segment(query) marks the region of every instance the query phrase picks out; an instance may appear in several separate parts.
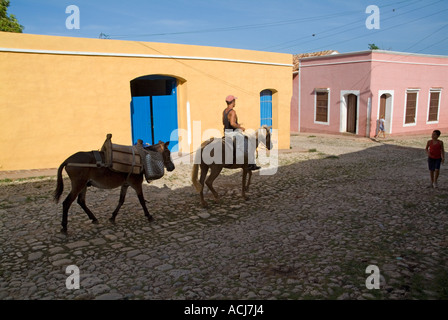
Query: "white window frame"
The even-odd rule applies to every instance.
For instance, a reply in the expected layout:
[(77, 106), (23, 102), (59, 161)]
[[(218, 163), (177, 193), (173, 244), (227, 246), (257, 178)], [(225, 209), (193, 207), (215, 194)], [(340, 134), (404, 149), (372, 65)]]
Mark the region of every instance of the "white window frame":
[[(404, 127), (416, 126), (417, 124), (418, 113), (419, 95), (420, 89), (414, 89), (410, 88), (412, 89), (406, 89), (405, 93), (404, 106), (403, 124), (403, 128)], [(408, 93), (416, 93), (416, 107), (414, 121), (413, 123), (406, 123), (406, 119), (407, 103), (407, 97)]]
[[(437, 124), (439, 123), (440, 111), (441, 102), (442, 94), (442, 88), (432, 88), (429, 90), (428, 97), (428, 105), (426, 117), (426, 124)], [(438, 92), (439, 94), (437, 119), (436, 121), (429, 121), (428, 118), (429, 118), (430, 102), (431, 93), (436, 93), (434, 92)]]
[[(331, 91), (330, 88), (315, 88), (314, 91), (314, 116), (313, 114), (315, 124), (328, 125), (330, 124), (330, 95)], [(327, 110), (327, 120), (326, 122), (318, 121), (316, 120), (317, 112), (317, 92), (326, 92), (328, 93)]]

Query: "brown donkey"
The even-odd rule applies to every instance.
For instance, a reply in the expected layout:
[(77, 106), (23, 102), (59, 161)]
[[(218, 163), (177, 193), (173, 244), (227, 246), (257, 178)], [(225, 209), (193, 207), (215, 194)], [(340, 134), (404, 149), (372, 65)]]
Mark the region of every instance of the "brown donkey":
[[(78, 152), (69, 157), (60, 165), (57, 175), (57, 186), (53, 196), (57, 204), (63, 192), (63, 188), (62, 170), (65, 169), (71, 181), (71, 191), (63, 202), (62, 227), (61, 233), (67, 233), (68, 213), (70, 207), (74, 200), (78, 197), (78, 203), (86, 213), (93, 223), (98, 223), (98, 220), (86, 205), (86, 194), (88, 185), (103, 189), (113, 189), (121, 186), (121, 191), (118, 205), (112, 214), (110, 221), (114, 222), (120, 208), (124, 202), (128, 187), (131, 186), (136, 192), (140, 203), (148, 220), (153, 220), (146, 207), (142, 189), (143, 177), (143, 173), (139, 174), (131, 174), (112, 171), (108, 168), (91, 166), (91, 164), (95, 165), (97, 162), (93, 152)], [(168, 146), (169, 142), (165, 143), (159, 141), (159, 144), (144, 148), (152, 151), (156, 151), (162, 154), (165, 168), (169, 171), (173, 171), (175, 167), (172, 161)], [(99, 152), (104, 163), (105, 157), (104, 152)], [(67, 164), (78, 164), (73, 166)]]
[[(203, 154), (205, 148), (211, 143), (215, 141), (213, 137), (203, 143), (198, 151), (196, 157), (201, 156), (195, 160), (192, 171), (192, 182), (200, 196), (201, 203), (203, 207), (207, 207), (207, 204), (204, 198), (203, 191), (205, 183), (214, 196), (215, 200), (219, 201), (219, 195), (213, 187), (213, 182), (219, 175), (223, 168), (234, 169), (243, 169), (242, 186), (242, 197), (247, 200), (245, 193), (249, 188), (252, 172), (248, 167), (249, 163), (248, 151), (245, 147), (244, 154), (244, 163), (240, 164), (236, 163), (236, 148), (233, 149), (233, 160), (231, 164), (226, 163), (225, 148), (224, 142), (222, 145), (222, 161), (218, 161), (221, 163), (215, 163), (215, 162), (208, 164), (204, 161)], [(264, 126), (255, 132), (255, 148), (256, 150), (261, 140), (268, 150), (272, 149), (273, 145), (271, 141), (271, 134), (270, 129), (271, 127)], [(199, 166), (201, 169), (201, 175), (198, 181), (198, 176)], [(211, 172), (207, 179), (206, 178), (209, 168)], [(247, 174), (249, 176), (247, 184), (246, 183)], [(262, 131), (262, 137), (259, 136)], [(221, 140), (223, 139), (219, 138), (217, 139)]]

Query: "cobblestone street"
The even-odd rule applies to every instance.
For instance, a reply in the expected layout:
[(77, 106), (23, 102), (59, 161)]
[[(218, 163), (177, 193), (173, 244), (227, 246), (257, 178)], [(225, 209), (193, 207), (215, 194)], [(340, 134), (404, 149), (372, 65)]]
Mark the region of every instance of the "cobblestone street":
[[(279, 168), (275, 175), (253, 174), (247, 202), (241, 198), (241, 170), (224, 170), (214, 183), (222, 202), (215, 203), (210, 192), (205, 195), (210, 207), (204, 210), (191, 183), (191, 164), (178, 164), (173, 172), (166, 172), (162, 179), (144, 185), (144, 193), (149, 210), (155, 219), (151, 224), (147, 221), (134, 191), (130, 189), (114, 225), (108, 220), (118, 201), (120, 189), (103, 190), (90, 187), (87, 193), (87, 204), (99, 220), (99, 224), (93, 225), (75, 201), (69, 212), (68, 235), (60, 234), (62, 203), (54, 204), (52, 197), (56, 184), (55, 176), (0, 181), (0, 299), (286, 299), (448, 299), (448, 175), (445, 164), (441, 169), (438, 189), (429, 188), (430, 183), (424, 147), (429, 137), (392, 137), (379, 142), (351, 136), (334, 136), (304, 133), (291, 136), (291, 150), (279, 153)], [(366, 289), (366, 268), (370, 265), (378, 266), (381, 280), (380, 289)], [(66, 289), (67, 265), (77, 265), (80, 273), (80, 289)], [(70, 190), (70, 181), (65, 177), (62, 201)]]

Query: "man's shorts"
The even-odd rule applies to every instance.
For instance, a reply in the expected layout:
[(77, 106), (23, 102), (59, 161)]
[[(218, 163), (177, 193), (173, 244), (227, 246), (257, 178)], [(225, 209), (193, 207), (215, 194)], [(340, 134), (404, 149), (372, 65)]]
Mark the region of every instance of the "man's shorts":
[(441, 158), (437, 159), (429, 158), (428, 156), (428, 166), (430, 171), (432, 171), (439, 170), (440, 168), (441, 162)]

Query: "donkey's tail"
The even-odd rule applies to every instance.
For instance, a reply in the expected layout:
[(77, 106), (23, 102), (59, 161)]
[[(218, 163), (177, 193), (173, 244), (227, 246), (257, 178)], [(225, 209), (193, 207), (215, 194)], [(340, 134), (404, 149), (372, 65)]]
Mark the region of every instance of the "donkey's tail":
[(67, 164), (66, 162), (63, 162), (60, 166), (57, 173), (57, 184), (56, 189), (54, 192), (54, 200), (57, 204), (59, 201), (60, 197), (62, 194), (64, 189), (62, 175), (62, 171)]
[(197, 191), (197, 192), (201, 192), (202, 188), (202, 185), (199, 183), (198, 178), (199, 164), (195, 164), (193, 165), (192, 174), (192, 182)]

